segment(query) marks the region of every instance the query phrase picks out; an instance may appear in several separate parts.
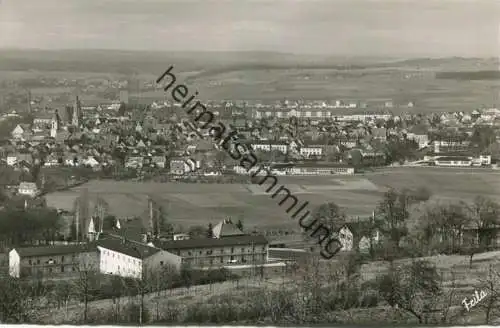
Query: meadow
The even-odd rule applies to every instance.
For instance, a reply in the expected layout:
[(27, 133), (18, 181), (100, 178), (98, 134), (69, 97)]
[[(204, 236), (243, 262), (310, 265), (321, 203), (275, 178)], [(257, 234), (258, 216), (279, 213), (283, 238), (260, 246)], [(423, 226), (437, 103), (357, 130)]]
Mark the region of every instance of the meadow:
[[(265, 194), (265, 187), (256, 185), (224, 184), (147, 183), (125, 182), (101, 180), (96, 180), (67, 191), (57, 192), (46, 195), (48, 205), (69, 210), (73, 210), (73, 202), (81, 193), (83, 188), (87, 188), (90, 195), (102, 197), (109, 205), (111, 213), (119, 217), (147, 216), (147, 199), (150, 195), (165, 208), (170, 220), (185, 227), (192, 225), (206, 225), (228, 217), (243, 219), (247, 228), (257, 227), (266, 229), (281, 228), (298, 230), (297, 223), (291, 220), (285, 212), (285, 208), (278, 205), (278, 201), (271, 199), (269, 194)], [(436, 199), (469, 201), (480, 194), (500, 202), (500, 172), (486, 169), (397, 168), (391, 168), (362, 175), (350, 176), (316, 177), (279, 177), (279, 183), (287, 187), (296, 195), (300, 202), (310, 201), (310, 208), (328, 202), (334, 202), (343, 208), (350, 217), (367, 216), (371, 214), (387, 188), (412, 188), (427, 187)]]

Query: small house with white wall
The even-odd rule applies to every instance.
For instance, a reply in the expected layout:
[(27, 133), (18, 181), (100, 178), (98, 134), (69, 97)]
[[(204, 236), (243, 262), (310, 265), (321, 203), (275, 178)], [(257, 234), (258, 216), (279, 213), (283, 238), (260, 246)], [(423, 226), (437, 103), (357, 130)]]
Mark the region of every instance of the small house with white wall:
[(345, 226), (344, 226), (340, 229), (338, 234), (338, 238), (342, 245), (341, 251), (352, 251), (354, 247), (354, 236), (352, 232), (346, 224)]
[(18, 194), (27, 196), (31, 197), (35, 197), (39, 192), (38, 188), (34, 182), (21, 182), (18, 188)]

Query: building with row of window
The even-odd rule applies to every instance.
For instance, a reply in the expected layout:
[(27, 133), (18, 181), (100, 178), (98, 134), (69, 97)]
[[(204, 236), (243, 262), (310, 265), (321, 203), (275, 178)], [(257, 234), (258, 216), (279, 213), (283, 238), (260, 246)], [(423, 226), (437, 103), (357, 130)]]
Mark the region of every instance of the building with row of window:
[(76, 275), (82, 271), (94, 271), (106, 274), (142, 279), (144, 273), (156, 270), (165, 264), (180, 269), (182, 260), (180, 257), (158, 248), (152, 247), (148, 245), (114, 236), (106, 236), (95, 242), (78, 245), (72, 245), (14, 248), (9, 253), (9, 274), (14, 277), (51, 277)]
[(9, 252), (9, 274), (13, 277), (19, 278), (22, 277), (44, 277), (56, 275), (65, 275), (78, 274), (79, 271), (84, 270), (89, 267), (96, 267), (99, 260), (96, 245), (94, 244), (71, 245), (15, 248)]
[(9, 274), (14, 277), (51, 277), (76, 275), (83, 270), (90, 270), (106, 274), (141, 279), (149, 272), (156, 271), (167, 265), (172, 266), (179, 270), (183, 264), (193, 267), (213, 268), (226, 266), (232, 264), (262, 264), (267, 262), (268, 242), (264, 236), (256, 235), (247, 235), (240, 230), (229, 220), (225, 220), (214, 226), (212, 233), (213, 238), (188, 239), (186, 234), (183, 239), (151, 243), (147, 244), (142, 242), (126, 239), (117, 235), (100, 233), (96, 241), (78, 245), (31, 247), (13, 248), (9, 254)]
[(181, 257), (184, 263), (193, 267), (212, 268), (217, 267), (221, 267), (233, 264), (262, 264), (267, 262), (268, 242), (264, 236), (260, 235), (247, 235), (239, 229), (229, 220), (223, 220), (213, 227), (212, 234), (214, 238), (188, 239), (159, 242), (156, 246), (171, 253)]

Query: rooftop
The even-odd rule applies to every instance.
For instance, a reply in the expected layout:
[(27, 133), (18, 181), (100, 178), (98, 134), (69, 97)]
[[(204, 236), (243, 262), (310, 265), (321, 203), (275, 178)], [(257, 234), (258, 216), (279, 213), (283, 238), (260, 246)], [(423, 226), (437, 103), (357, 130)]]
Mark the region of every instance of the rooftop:
[(253, 244), (260, 245), (264, 245), (269, 244), (267, 240), (264, 236), (260, 235), (246, 235), (242, 236), (235, 236), (227, 237), (219, 239), (215, 238), (206, 238), (183, 240), (174, 241), (158, 242), (158, 247), (167, 251), (184, 249), (217, 247), (232, 246), (248, 245)]
[(82, 244), (80, 245), (56, 245), (48, 246), (28, 247), (14, 248), (21, 257), (51, 256), (55, 255), (76, 254), (84, 252), (89, 252), (96, 251), (95, 244)]
[(215, 238), (218, 238), (234, 236), (241, 236), (245, 235), (239, 228), (230, 221), (228, 220), (224, 220), (220, 222), (213, 228), (213, 234)]
[(138, 242), (132, 241), (109, 235), (104, 238), (97, 241), (97, 246), (118, 252), (135, 258), (143, 259), (158, 253), (161, 249), (149, 246)]

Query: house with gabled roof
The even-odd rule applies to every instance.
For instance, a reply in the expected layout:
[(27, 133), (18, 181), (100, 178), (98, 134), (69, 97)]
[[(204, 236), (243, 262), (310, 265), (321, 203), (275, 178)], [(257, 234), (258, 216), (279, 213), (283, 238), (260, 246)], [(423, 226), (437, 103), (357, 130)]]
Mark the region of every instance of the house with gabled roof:
[(233, 224), (231, 220), (227, 219), (223, 220), (213, 227), (212, 231), (213, 237), (219, 239), (225, 237), (243, 236), (246, 234), (240, 230), (235, 224)]

